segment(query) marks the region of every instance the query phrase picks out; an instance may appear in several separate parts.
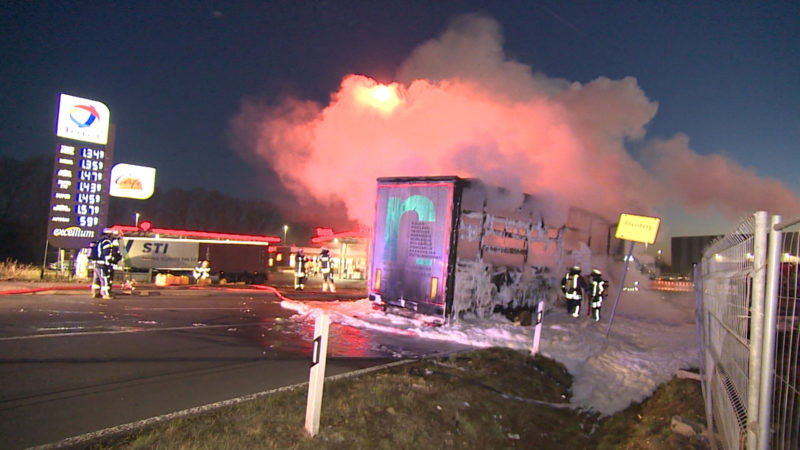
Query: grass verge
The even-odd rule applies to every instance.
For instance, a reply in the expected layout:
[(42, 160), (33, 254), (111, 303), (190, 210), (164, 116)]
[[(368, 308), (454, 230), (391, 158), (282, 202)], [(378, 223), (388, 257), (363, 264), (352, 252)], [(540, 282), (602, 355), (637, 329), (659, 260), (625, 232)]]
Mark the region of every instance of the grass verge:
[(20, 263), (15, 260), (9, 258), (3, 261), (0, 261), (0, 281), (38, 281), (41, 277), (41, 268), (32, 265)]
[(571, 377), (562, 365), (550, 359), (530, 356), (513, 350), (494, 348), (438, 359), (427, 359), (349, 378), (326, 381), (319, 434), (311, 439), (303, 429), (307, 389), (303, 388), (281, 392), (260, 399), (196, 416), (174, 420), (129, 434), (82, 445), (89, 448), (162, 449), (274, 448), (289, 449), (419, 449), (436, 448), (639, 449), (708, 448), (701, 440), (677, 435), (670, 431), (670, 418), (676, 414), (701, 422), (704, 416), (699, 382), (675, 379), (660, 387), (652, 397), (611, 417), (601, 418), (594, 414), (568, 408)]

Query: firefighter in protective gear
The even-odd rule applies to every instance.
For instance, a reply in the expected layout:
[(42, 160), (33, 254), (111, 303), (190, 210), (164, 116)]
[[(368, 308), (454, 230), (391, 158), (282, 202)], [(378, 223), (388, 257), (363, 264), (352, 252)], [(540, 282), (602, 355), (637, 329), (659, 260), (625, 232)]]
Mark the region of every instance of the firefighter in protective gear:
[(111, 238), (108, 234), (104, 234), (101, 239), (90, 244), (90, 251), (89, 258), (93, 263), (94, 268), (91, 288), (93, 299), (102, 296), (103, 299), (110, 299), (114, 297), (111, 294), (111, 287), (114, 265), (120, 261), (121, 257), (119, 250), (119, 244), (115, 245)]
[(200, 284), (206, 284), (209, 278), (210, 274), (210, 269), (208, 260), (204, 260), (199, 262), (197, 266), (193, 270), (193, 276), (195, 283)]
[(302, 249), (298, 249), (295, 260), (295, 290), (303, 290), (305, 285), (307, 265), (308, 261), (306, 258)]
[(89, 249), (81, 249), (77, 254), (75, 258), (74, 264), (75, 276), (77, 278), (84, 279), (88, 279), (89, 263)]
[(320, 272), (323, 278), (322, 291), (325, 292), (330, 288), (330, 292), (335, 292), (335, 286), (333, 278), (333, 261), (327, 248), (323, 248), (319, 257)]
[[(109, 266), (110, 282), (112, 282), (114, 278), (114, 270), (119, 269), (118, 262), (122, 259), (122, 255), (120, 249), (120, 243), (119, 239), (111, 237), (112, 248), (111, 249), (111, 255), (110, 260), (112, 261)], [(111, 286), (111, 284), (108, 285)]]
[(583, 293), (586, 288), (586, 281), (581, 275), (581, 268), (578, 266), (573, 266), (565, 275), (561, 283), (561, 287), (566, 299), (567, 307), (567, 313), (576, 318), (580, 318), (580, 310), (583, 298)]
[(593, 269), (590, 279), (590, 318), (595, 321), (600, 321), (600, 312), (602, 305), (602, 303), (607, 294), (608, 281), (602, 278), (602, 272), (598, 269)]

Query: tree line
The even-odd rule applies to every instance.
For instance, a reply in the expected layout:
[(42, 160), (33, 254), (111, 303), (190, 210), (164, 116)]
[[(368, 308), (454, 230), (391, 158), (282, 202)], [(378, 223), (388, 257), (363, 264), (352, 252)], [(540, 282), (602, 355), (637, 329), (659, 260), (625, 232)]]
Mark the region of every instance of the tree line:
[[(163, 190), (156, 188), (152, 198), (141, 200), (111, 197), (109, 201), (108, 224), (134, 225), (137, 212), (140, 220), (152, 221), (153, 227), (281, 236), (287, 219), (276, 206), (265, 200), (241, 199), (214, 191), (197, 188)], [(52, 156), (37, 156), (22, 160), (6, 157), (0, 158), (0, 260), (12, 259), (24, 263), (39, 264), (43, 261), (49, 214), (53, 160)], [(312, 226), (293, 222), (291, 226), (294, 235), (311, 236)]]

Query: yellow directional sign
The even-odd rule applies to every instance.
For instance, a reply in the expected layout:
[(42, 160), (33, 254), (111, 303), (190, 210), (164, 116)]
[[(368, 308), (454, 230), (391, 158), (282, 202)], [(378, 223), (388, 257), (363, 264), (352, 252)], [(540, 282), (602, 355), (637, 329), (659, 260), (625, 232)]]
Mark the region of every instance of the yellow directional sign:
[(615, 236), (618, 239), (626, 240), (650, 244), (654, 244), (660, 223), (661, 218), (625, 214), (621, 214)]

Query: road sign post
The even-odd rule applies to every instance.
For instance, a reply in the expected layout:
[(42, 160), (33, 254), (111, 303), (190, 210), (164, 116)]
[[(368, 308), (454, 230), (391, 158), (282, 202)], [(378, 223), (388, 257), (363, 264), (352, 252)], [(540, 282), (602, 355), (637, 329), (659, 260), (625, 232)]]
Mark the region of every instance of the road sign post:
[(634, 243), (639, 242), (649, 244), (654, 244), (660, 223), (660, 218), (641, 216), (626, 214), (621, 214), (615, 236), (618, 239), (630, 241), (629, 249), (625, 259), (625, 264), (616, 295), (605, 334), (607, 340), (627, 272), (628, 266), (632, 257)]

